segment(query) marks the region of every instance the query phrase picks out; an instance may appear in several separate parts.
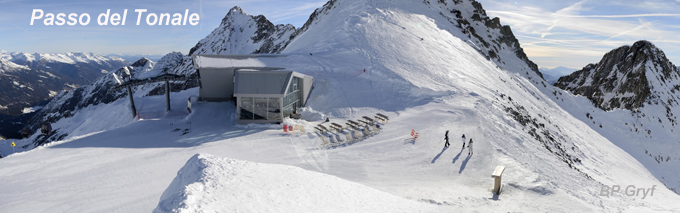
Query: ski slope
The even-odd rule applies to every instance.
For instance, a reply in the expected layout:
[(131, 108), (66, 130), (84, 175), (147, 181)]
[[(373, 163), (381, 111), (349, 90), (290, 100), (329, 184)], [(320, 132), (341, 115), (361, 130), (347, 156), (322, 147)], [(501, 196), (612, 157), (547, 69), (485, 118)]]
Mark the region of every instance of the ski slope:
[[(149, 116), (143, 120), (124, 119), (128, 116), (127, 100), (121, 99), (110, 104), (93, 106), (59, 122), (79, 124), (79, 129), (65, 139), (34, 150), (7, 156), (0, 161), (0, 212), (114, 212), (221, 211), (272, 212), (287, 211), (358, 212), (450, 212), (469, 211), (492, 212), (673, 212), (680, 208), (680, 197), (668, 189), (636, 159), (566, 111), (534, 86), (535, 74), (526, 71), (526, 64), (508, 50), (499, 52), (506, 64), (503, 68), (482, 56), (469, 39), (455, 27), (442, 24), (447, 20), (419, 1), (336, 1), (337, 6), (285, 48), (288, 69), (315, 76), (315, 86), (307, 107), (300, 111), (311, 127), (326, 117), (337, 123), (379, 113), (391, 116), (381, 133), (356, 143), (324, 148), (318, 134), (284, 134), (278, 125), (235, 125), (235, 108), (231, 102), (214, 103), (198, 102), (192, 104), (193, 113), (186, 114), (186, 99), (199, 93), (195, 88), (172, 94), (172, 111), (164, 113), (164, 96), (136, 97), (136, 101)], [(639, 188), (657, 187), (653, 196), (600, 195), (602, 185), (633, 185)], [(492, 182), (491, 173), (498, 164), (507, 167), (503, 176), (504, 189), (500, 197), (491, 193)], [(469, 156), (468, 149), (460, 149), (462, 133), (474, 140), (474, 154)], [(451, 146), (443, 150), (443, 133), (450, 130)], [(408, 135), (413, 129), (422, 136), (413, 142)], [(542, 132), (538, 137), (529, 133), (532, 128)], [(547, 135), (556, 138), (555, 142), (548, 142)]]

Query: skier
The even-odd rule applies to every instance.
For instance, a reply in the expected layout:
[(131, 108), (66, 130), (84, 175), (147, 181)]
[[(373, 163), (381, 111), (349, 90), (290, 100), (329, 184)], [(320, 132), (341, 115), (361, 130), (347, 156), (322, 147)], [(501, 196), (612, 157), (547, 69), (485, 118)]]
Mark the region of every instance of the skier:
[(464, 134), (463, 133), (462, 138), (463, 144), (462, 149), (466, 148), (465, 147), (465, 142), (466, 138)]
[(449, 140), (448, 136), (449, 130), (447, 130), (445, 134), (445, 147), (447, 147), (451, 144), (449, 144)]
[(469, 151), (469, 155), (472, 155), (473, 153), (473, 142), (472, 138), (471, 138), (468, 144)]

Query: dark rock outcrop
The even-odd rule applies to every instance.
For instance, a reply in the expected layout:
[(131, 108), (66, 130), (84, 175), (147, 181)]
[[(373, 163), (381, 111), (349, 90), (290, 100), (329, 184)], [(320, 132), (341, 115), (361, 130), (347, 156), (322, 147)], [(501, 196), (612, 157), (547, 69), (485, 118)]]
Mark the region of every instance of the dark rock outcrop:
[(606, 53), (598, 64), (590, 64), (580, 70), (575, 72), (570, 75), (561, 77), (554, 85), (577, 95), (583, 95), (593, 102), (595, 106), (604, 110), (610, 110), (618, 108), (632, 110), (642, 107), (647, 103), (660, 102), (673, 103), (677, 102), (673, 96), (667, 97), (673, 100), (660, 100), (662, 94), (669, 94), (675, 91), (668, 91), (669, 88), (675, 88), (670, 83), (678, 79), (679, 69), (668, 60), (663, 52), (648, 41), (639, 41), (630, 46), (623, 46)]

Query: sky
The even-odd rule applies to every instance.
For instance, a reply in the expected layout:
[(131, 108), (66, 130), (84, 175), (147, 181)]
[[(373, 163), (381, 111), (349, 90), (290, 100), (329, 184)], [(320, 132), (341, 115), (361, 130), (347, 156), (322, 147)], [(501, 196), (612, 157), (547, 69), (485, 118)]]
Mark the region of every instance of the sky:
[[(48, 53), (67, 52), (90, 52), (102, 54), (139, 54), (164, 55), (175, 50), (187, 54), (196, 43), (214, 30), (232, 7), (239, 6), (247, 13), (255, 15), (263, 14), (275, 24), (292, 24), (297, 27), (301, 27), (316, 8), (323, 6), (326, 0), (193, 0), (106, 0), (102, 1), (80, 0), (0, 0), (0, 50), (12, 52)], [(164, 13), (184, 15), (186, 9), (189, 9), (189, 14), (196, 13), (200, 18), (197, 25), (190, 24), (175, 26), (147, 25), (146, 20), (148, 14), (153, 13), (157, 15)], [(44, 22), (47, 13), (63, 13), (67, 16), (73, 12), (77, 18), (84, 13), (89, 14), (91, 20), (86, 26), (78, 24), (71, 26), (66, 24), (46, 26)], [(125, 25), (99, 25), (97, 19), (100, 13), (106, 13), (110, 8), (110, 14), (117, 13), (121, 15), (128, 8)], [(45, 17), (36, 20), (30, 25), (34, 9), (43, 9)], [(147, 9), (147, 13), (143, 13), (140, 25), (136, 25), (138, 13), (134, 9)]]
[[(60, 52), (92, 52), (102, 54), (139, 54), (162, 55), (174, 51), (185, 53), (218, 26), (221, 20), (233, 6), (240, 6), (245, 12), (255, 15), (264, 15), (275, 24), (290, 24), (300, 28), (315, 9), (322, 6), (327, 0), (153, 0), (145, 1), (115, 0), (94, 1), (84, 0), (0, 0), (0, 50), (8, 51), (49, 53)], [(581, 1), (571, 0), (556, 1), (534, 0), (479, 0), (490, 17), (500, 17), (502, 24), (510, 26), (530, 59), (541, 67), (552, 68), (560, 66), (579, 69), (590, 63), (597, 63), (606, 52), (624, 45), (630, 45), (639, 40), (649, 40), (664, 51), (669, 59), (677, 65), (680, 61), (680, 0), (585, 0)], [(42, 9), (44, 14), (75, 13), (77, 17), (84, 13), (89, 14), (91, 19), (88, 25), (44, 26), (44, 18), (37, 19), (30, 25), (34, 9)], [(197, 25), (161, 26), (145, 24), (147, 14), (178, 13), (183, 14), (187, 8), (190, 14), (197, 13), (200, 18)], [(122, 15), (124, 9), (128, 9), (126, 26), (98, 25), (97, 20), (99, 14), (104, 13), (108, 10)], [(134, 9), (146, 9), (139, 26), (135, 24), (138, 15)]]
[(541, 67), (551, 68), (559, 66), (580, 69), (590, 63), (597, 63), (605, 53), (624, 45), (630, 45), (639, 40), (648, 40), (664, 51), (666, 55), (676, 66), (680, 64), (680, 0), (649, 0), (645, 1), (635, 0), (589, 0), (579, 1), (571, 0), (555, 1), (533, 0), (479, 0), (490, 17), (499, 17), (503, 25), (509, 25), (530, 59)]

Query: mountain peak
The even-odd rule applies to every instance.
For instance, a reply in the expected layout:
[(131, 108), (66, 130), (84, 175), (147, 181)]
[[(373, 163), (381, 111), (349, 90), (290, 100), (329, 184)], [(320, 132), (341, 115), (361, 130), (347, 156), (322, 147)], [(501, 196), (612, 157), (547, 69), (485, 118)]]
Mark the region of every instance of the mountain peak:
[(142, 58), (135, 62), (130, 66), (135, 67), (141, 67), (145, 66), (149, 61), (150, 63), (150, 59), (146, 58), (147, 57), (142, 57)]
[[(601, 61), (596, 64), (589, 64), (581, 70), (575, 72), (568, 76), (561, 77), (554, 86), (570, 91), (575, 94), (585, 96), (592, 101), (594, 105), (604, 110), (610, 110), (620, 108), (631, 110), (641, 107), (646, 103), (650, 104), (659, 102), (660, 94), (670, 93), (675, 81), (679, 79), (678, 70), (666, 57), (664, 53), (649, 41), (642, 40), (636, 42), (631, 46), (626, 45), (615, 49), (605, 54)], [(670, 103), (666, 100), (660, 101)]]
[(199, 54), (234, 54), (267, 53), (280, 53), (297, 33), (295, 27), (291, 25), (275, 25), (262, 15), (254, 16), (248, 14), (241, 8), (235, 5), (223, 19), (220, 25), (214, 31), (196, 44), (190, 51), (188, 55)]
[(640, 40), (636, 42), (632, 45), (635, 46), (641, 47), (648, 46), (654, 48), (656, 48), (654, 44), (646, 40)]
[(238, 6), (235, 6), (231, 8), (227, 14), (227, 16), (231, 15), (235, 13), (238, 14), (247, 15), (247, 13), (245, 13), (245, 12), (242, 8)]

